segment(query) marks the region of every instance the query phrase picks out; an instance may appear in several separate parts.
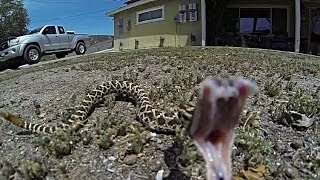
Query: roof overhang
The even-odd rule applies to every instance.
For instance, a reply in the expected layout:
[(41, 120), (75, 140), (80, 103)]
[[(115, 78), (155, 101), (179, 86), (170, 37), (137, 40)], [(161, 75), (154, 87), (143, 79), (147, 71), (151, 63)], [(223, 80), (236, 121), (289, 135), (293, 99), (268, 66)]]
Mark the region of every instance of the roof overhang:
[(156, 1), (159, 1), (157, 0), (142, 0), (135, 2), (124, 6), (119, 8), (106, 13), (107, 16), (114, 16), (116, 14), (125, 10), (127, 10), (131, 8), (135, 7), (148, 3)]
[(320, 1), (318, 0), (302, 0), (302, 2), (309, 3), (320, 3)]

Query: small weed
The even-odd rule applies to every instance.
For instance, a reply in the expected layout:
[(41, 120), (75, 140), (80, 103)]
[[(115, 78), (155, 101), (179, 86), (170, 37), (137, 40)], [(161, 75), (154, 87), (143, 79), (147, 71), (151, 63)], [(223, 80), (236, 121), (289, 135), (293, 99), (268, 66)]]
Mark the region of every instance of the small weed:
[(72, 148), (75, 143), (76, 139), (72, 134), (71, 132), (67, 132), (62, 130), (59, 130), (53, 134), (48, 136), (44, 136), (39, 140), (38, 141), (38, 145), (44, 150), (48, 151), (50, 155), (51, 154), (52, 154), (59, 158), (70, 154)]
[(265, 160), (269, 158), (263, 157), (271, 153), (272, 148), (275, 144), (271, 141), (262, 137), (261, 132), (258, 128), (249, 128), (243, 129), (245, 128), (240, 128), (239, 130), (236, 138), (239, 144), (239, 147), (248, 152), (247, 162), (250, 167), (254, 167), (260, 164), (265, 164), (269, 163)]
[(311, 94), (305, 91), (298, 91), (289, 101), (286, 107), (287, 111), (288, 110), (296, 111), (309, 117), (313, 116), (314, 115), (319, 115), (320, 111), (320, 101), (313, 98)]
[(272, 118), (276, 121), (280, 123), (284, 123), (284, 124), (288, 125), (292, 123), (291, 117), (289, 113), (289, 111), (294, 111), (304, 115), (308, 117), (319, 116), (320, 114), (320, 101), (313, 98), (311, 94), (305, 91), (298, 91), (294, 96), (290, 98), (288, 102), (276, 103), (274, 102), (272, 103), (270, 113)]
[(280, 85), (278, 84), (280, 83), (275, 84), (274, 82), (270, 82), (266, 83), (266, 84), (264, 89), (267, 96), (268, 95), (270, 97), (275, 97), (279, 95), (282, 89)]

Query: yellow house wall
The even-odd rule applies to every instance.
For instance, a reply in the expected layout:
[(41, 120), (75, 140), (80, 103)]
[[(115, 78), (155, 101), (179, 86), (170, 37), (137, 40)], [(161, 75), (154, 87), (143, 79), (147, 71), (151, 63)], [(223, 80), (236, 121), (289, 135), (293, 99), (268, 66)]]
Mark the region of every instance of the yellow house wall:
[[(191, 34), (195, 35), (196, 42), (192, 45), (201, 45), (201, 17), (200, 0), (158, 0), (160, 1), (153, 2), (129, 9), (114, 15), (114, 24), (115, 29), (114, 36), (114, 46), (116, 50), (119, 50), (120, 42), (122, 43), (122, 49), (134, 49), (136, 39), (139, 43), (138, 48), (142, 48), (159, 47), (160, 43), (160, 37), (165, 39), (164, 40), (163, 46), (175, 46), (173, 47), (191, 45)], [(143, 10), (159, 6), (161, 6), (164, 5), (164, 20), (156, 22), (147, 23), (143, 24), (137, 24), (136, 15), (137, 12)], [(179, 23), (175, 23), (174, 19), (179, 13), (179, 5), (184, 4), (188, 5), (190, 3), (197, 3), (198, 17), (198, 21), (194, 22)], [(120, 18), (123, 18), (123, 33), (120, 34), (117, 24)], [(131, 23), (130, 30), (127, 29), (129, 19)]]

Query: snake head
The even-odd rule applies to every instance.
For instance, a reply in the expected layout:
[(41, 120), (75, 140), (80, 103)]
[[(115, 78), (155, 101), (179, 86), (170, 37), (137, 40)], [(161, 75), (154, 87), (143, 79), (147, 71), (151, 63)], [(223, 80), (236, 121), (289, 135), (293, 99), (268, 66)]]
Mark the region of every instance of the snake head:
[(198, 100), (195, 109), (190, 129), (191, 136), (195, 145), (205, 159), (207, 171), (207, 179), (214, 180), (229, 180), (232, 176), (231, 164), (232, 164), (231, 158), (232, 148), (234, 140), (236, 126), (240, 123), (240, 115), (245, 103), (245, 101), (249, 95), (258, 91), (258, 86), (249, 80), (241, 77), (226, 79), (219, 79), (208, 77), (201, 85)]

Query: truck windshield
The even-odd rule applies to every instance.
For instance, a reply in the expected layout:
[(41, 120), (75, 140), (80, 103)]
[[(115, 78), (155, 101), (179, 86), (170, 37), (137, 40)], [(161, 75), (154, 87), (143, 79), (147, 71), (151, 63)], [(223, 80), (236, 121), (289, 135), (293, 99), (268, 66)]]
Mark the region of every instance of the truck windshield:
[(34, 34), (40, 32), (40, 31), (43, 27), (44, 26), (37, 28), (29, 32), (28, 34)]

